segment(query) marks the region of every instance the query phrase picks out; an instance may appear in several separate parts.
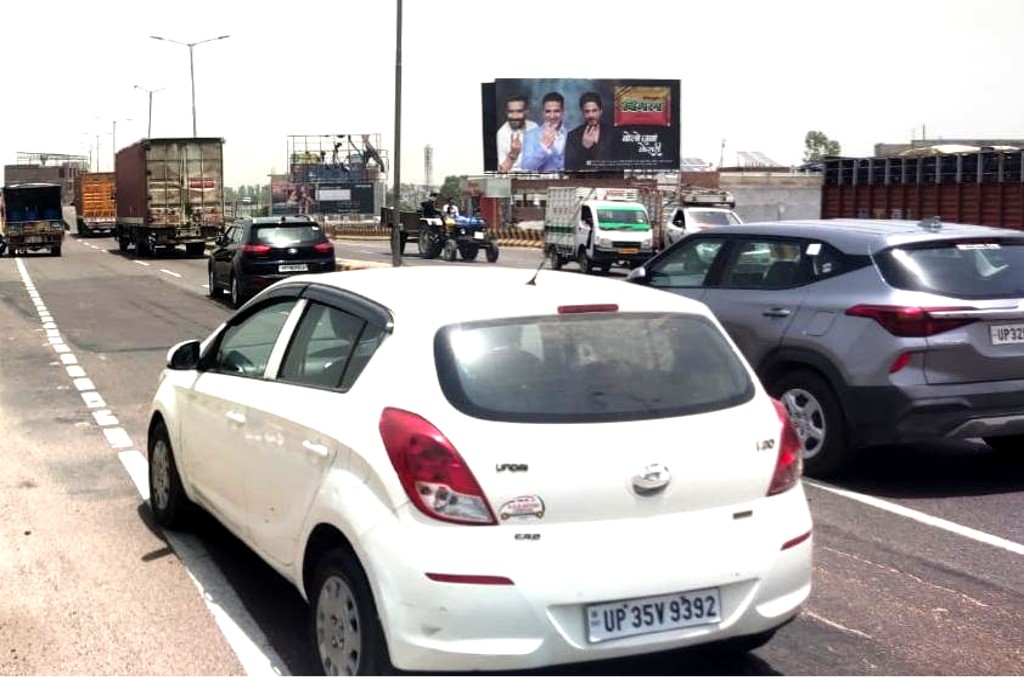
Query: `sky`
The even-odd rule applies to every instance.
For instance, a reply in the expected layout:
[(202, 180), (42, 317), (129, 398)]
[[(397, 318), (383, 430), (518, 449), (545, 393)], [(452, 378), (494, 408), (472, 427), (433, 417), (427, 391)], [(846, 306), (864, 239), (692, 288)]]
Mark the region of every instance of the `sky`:
[[(738, 151), (760, 151), (784, 166), (801, 163), (807, 131), (819, 130), (840, 143), (844, 156), (869, 156), (876, 142), (908, 142), (926, 130), (928, 138), (1024, 138), (1024, 89), (1018, 81), (1024, 61), (1024, 3), (1020, 0), (861, 0), (841, 3), (818, 0), (639, 0), (601, 5), (540, 0), (402, 0), (401, 182), (424, 182), (424, 145), (433, 146), (435, 184), (448, 175), (483, 174), (481, 83), (503, 78), (640, 78), (680, 80), (681, 155), (735, 166)], [(152, 91), (152, 137), (192, 136), (192, 109), (188, 47), (149, 37), (195, 43), (227, 34), (229, 38), (194, 46), (197, 135), (224, 137), (226, 185), (266, 183), (268, 174), (285, 172), (289, 135), (378, 133), (391, 158), (395, 159), (396, 0), (306, 0), (296, 5), (183, 0), (172, 3), (53, 0), (45, 3), (4, 3), (0, 9), (0, 63), (5, 64), (0, 111), (0, 164), (14, 164), (18, 151), (94, 155), (102, 172), (111, 170), (113, 151), (146, 136), (150, 96), (138, 86)]]

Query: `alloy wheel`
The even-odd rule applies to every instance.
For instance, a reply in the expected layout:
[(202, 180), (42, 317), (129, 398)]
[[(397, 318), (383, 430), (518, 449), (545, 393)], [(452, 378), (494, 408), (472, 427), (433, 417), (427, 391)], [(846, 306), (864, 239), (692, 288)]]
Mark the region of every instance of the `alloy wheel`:
[(814, 458), (822, 449), (826, 440), (827, 430), (826, 418), (820, 402), (808, 391), (797, 387), (784, 392), (780, 398), (787, 410), (801, 445), (804, 459)]

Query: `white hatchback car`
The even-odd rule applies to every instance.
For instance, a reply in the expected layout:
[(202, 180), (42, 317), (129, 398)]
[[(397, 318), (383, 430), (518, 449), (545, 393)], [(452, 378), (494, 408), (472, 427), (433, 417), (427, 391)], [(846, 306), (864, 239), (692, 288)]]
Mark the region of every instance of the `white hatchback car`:
[(172, 347), (153, 402), (148, 443), (152, 510), (162, 526), (178, 527), (196, 503), (206, 509), (292, 583), (310, 603), (312, 638), (326, 673), (379, 674), (392, 666), (411, 671), (511, 670), (640, 654), (722, 641), (739, 651), (757, 648), (797, 615), (811, 590), (812, 523), (801, 481), (800, 446), (780, 404), (772, 401), (713, 315), (699, 302), (614, 280), (558, 272), (435, 266), (378, 269), (293, 277), (262, 292), (207, 338)]

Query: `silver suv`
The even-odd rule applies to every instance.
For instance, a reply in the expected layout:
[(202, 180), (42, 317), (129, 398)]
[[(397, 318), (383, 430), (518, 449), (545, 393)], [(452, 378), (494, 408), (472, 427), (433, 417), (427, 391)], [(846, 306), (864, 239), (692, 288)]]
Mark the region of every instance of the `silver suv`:
[(1024, 233), (1005, 229), (931, 221), (823, 220), (750, 224), (713, 228), (689, 235), (630, 273), (629, 280), (694, 298), (708, 305), (755, 368), (769, 392), (785, 403), (802, 441), (806, 473), (822, 477), (842, 471), (857, 447), (941, 438), (983, 438), (996, 452), (1017, 452), (1024, 441)]

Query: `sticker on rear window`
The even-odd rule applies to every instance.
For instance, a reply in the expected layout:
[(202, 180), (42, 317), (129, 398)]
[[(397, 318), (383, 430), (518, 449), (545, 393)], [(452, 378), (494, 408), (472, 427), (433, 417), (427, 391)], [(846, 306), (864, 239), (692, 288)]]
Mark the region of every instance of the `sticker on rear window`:
[(821, 249), (821, 243), (812, 243), (807, 246), (806, 255), (811, 256), (816, 256), (820, 253)]
[(957, 249), (962, 251), (971, 250), (986, 250), (999, 249), (1002, 247), (997, 243), (961, 243), (956, 245)]

